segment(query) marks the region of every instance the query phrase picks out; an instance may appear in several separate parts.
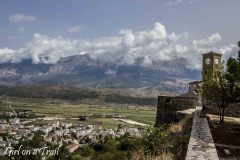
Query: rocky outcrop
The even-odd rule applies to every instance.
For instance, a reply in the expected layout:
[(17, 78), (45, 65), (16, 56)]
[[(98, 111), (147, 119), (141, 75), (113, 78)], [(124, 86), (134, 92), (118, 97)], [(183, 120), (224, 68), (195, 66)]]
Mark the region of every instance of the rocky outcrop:
[(93, 64), (93, 60), (91, 59), (89, 55), (85, 54), (83, 55), (79, 55), (71, 56), (63, 58), (62, 58), (54, 65), (50, 68), (49, 72), (50, 74), (63, 73), (70, 73), (74, 72), (74, 69), (78, 66), (91, 66), (89, 65)]

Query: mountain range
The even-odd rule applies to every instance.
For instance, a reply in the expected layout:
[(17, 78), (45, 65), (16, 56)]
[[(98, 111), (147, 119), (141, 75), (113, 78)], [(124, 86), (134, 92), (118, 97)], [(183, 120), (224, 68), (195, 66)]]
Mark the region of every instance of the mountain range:
[(18, 63), (13, 63), (9, 62), (0, 64), (0, 85), (66, 85), (83, 86), (101, 88), (143, 88), (149, 90), (153, 89), (165, 92), (173, 92), (177, 93), (186, 91), (186, 85), (189, 81), (199, 79), (200, 77), (200, 71), (190, 69), (185, 66), (185, 59), (181, 58), (170, 61), (163, 61), (155, 63), (150, 66), (144, 66), (143, 64), (144, 57), (136, 59), (134, 65), (124, 65), (109, 63), (103, 63), (90, 57), (87, 53), (83, 55), (76, 55), (62, 58), (55, 64), (47, 64), (43, 63), (35, 64), (30, 59), (22, 61)]

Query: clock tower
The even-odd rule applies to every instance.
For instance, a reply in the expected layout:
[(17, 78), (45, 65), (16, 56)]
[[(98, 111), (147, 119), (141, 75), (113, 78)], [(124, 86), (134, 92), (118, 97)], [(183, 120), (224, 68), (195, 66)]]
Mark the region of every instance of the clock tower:
[(202, 67), (202, 74), (204, 74), (208, 72), (208, 71), (213, 72), (218, 65), (220, 65), (221, 61), (221, 57), (222, 55), (218, 53), (214, 52), (210, 51), (212, 52), (210, 52), (203, 54), (202, 53), (203, 58)]

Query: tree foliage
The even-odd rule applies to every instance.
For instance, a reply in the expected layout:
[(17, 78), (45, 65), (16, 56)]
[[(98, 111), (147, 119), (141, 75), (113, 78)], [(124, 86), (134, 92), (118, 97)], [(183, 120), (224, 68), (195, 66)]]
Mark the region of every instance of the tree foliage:
[(232, 58), (231, 56), (228, 60), (226, 65), (227, 69), (225, 74), (227, 79), (229, 83), (229, 87), (232, 95), (232, 102), (240, 102), (240, 53), (239, 53), (237, 58)]
[(231, 90), (229, 86), (229, 82), (226, 78), (224, 68), (223, 70), (223, 65), (220, 65), (217, 69), (212, 72), (210, 71), (204, 74), (204, 79), (203, 77), (204, 82), (203, 87), (203, 91), (202, 95), (205, 101), (205, 103), (209, 102), (213, 105), (214, 105), (218, 106), (219, 110), (220, 120), (221, 123), (224, 122), (224, 113), (226, 108), (229, 104), (231, 102), (232, 96)]
[(142, 140), (141, 144), (143, 148), (143, 152), (146, 157), (151, 157), (149, 158), (155, 157), (162, 154), (164, 152), (172, 147), (173, 146), (169, 144), (169, 139), (168, 134), (166, 130), (166, 126), (161, 126), (158, 128), (149, 128), (145, 133), (142, 138)]

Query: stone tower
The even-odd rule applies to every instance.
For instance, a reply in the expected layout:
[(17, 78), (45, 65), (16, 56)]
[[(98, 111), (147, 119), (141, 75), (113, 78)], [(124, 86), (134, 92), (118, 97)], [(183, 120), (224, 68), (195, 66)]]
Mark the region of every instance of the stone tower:
[[(186, 93), (176, 96), (158, 96), (158, 102), (155, 126), (158, 127), (163, 124), (167, 124), (178, 121), (180, 118), (181, 120), (182, 113), (177, 111), (193, 108), (196, 108), (196, 105), (204, 105), (201, 97), (203, 82), (204, 84), (203, 79), (200, 81), (189, 82), (189, 91)], [(217, 67), (217, 66), (221, 64), (221, 54), (217, 53), (216, 53), (212, 51), (201, 55), (203, 56), (202, 67), (202, 75), (204, 76), (205, 73), (214, 71)]]
[(203, 75), (209, 71), (211, 72), (215, 70), (215, 69), (221, 62), (221, 57), (222, 55), (218, 53), (214, 52), (210, 51), (212, 52), (210, 52), (203, 54), (202, 53), (203, 58), (202, 65), (202, 73)]

